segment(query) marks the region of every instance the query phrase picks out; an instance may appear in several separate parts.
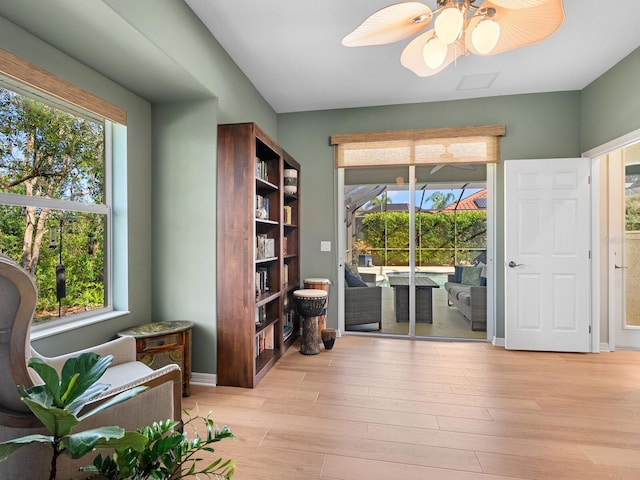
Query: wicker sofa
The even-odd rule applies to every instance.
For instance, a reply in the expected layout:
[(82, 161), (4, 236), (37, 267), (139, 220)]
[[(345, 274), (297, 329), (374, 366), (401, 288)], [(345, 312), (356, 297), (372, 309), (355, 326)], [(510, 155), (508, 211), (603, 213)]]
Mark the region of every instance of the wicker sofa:
[[(449, 304), (459, 310), (466, 319), (470, 322), (471, 330), (476, 331), (486, 331), (487, 294), (486, 281), (482, 276), (478, 281), (479, 285), (469, 284), (475, 282), (465, 282), (462, 276), (462, 270), (458, 270), (456, 274), (448, 276), (449, 281), (445, 283), (445, 289), (447, 293)], [(482, 268), (480, 267), (461, 267), (464, 268)]]
[[(381, 330), (382, 326), (382, 287), (375, 285), (375, 275), (370, 276), (365, 273), (360, 274), (356, 271), (352, 270), (353, 274), (361, 281), (353, 283), (348, 280), (349, 276), (346, 270), (345, 275), (346, 279), (345, 284), (345, 330), (360, 330), (367, 325), (376, 326), (375, 330)], [(350, 282), (353, 285), (362, 285), (360, 286), (349, 286)], [(360, 327), (358, 328), (348, 328), (350, 327)]]

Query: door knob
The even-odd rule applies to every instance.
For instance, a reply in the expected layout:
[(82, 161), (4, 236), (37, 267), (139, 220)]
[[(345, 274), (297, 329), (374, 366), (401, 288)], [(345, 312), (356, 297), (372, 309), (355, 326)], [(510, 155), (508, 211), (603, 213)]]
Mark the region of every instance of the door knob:
[(616, 268), (614, 269), (625, 269), (628, 267), (624, 266), (618, 266), (617, 264), (613, 266)]
[(518, 267), (523, 265), (524, 264), (519, 264), (513, 261), (510, 261), (508, 264), (509, 267), (512, 268)]

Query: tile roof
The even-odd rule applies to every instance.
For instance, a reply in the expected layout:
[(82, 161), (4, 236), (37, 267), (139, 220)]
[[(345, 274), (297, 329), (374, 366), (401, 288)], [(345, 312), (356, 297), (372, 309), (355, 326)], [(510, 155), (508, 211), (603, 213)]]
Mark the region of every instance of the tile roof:
[(486, 202), (487, 189), (483, 189), (463, 199), (457, 204), (455, 202), (448, 206), (442, 211), (465, 210), (486, 210), (487, 205)]

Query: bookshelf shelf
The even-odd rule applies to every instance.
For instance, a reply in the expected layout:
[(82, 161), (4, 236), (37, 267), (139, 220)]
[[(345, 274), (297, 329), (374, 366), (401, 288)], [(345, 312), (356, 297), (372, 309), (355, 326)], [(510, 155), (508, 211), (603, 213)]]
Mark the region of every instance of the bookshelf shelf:
[[(292, 292), (300, 287), (299, 246), (299, 164), (274, 142), (254, 123), (222, 125), (218, 126), (218, 176), (217, 199), (218, 203), (217, 337), (218, 362), (217, 373), (218, 385), (254, 387), (296, 339), (300, 328), (300, 320), (295, 312)], [(291, 194), (291, 183), (285, 183), (284, 175), (297, 174), (296, 194)]]

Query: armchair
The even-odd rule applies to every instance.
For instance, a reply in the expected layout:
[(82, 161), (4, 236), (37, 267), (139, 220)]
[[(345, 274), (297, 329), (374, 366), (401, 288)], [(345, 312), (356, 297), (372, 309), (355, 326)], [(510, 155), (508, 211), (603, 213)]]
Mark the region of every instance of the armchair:
[[(114, 361), (99, 381), (112, 386), (94, 401), (101, 402), (122, 391), (135, 386), (143, 385), (148, 386), (148, 390), (122, 404), (111, 407), (89, 418), (80, 425), (82, 430), (107, 425), (118, 425), (128, 430), (133, 430), (156, 421), (170, 418), (176, 420), (181, 419), (181, 399), (182, 379), (178, 365), (170, 365), (154, 371), (136, 359), (135, 338), (123, 337), (104, 344), (53, 358), (40, 355), (30, 346), (30, 329), (37, 298), (37, 290), (28, 273), (7, 257), (0, 254), (0, 442), (31, 433), (46, 433), (46, 431), (21, 401), (15, 385), (22, 385), (28, 388), (41, 382), (38, 376), (26, 366), (30, 356), (37, 356), (60, 372), (66, 359), (89, 350), (103, 356), (110, 354), (114, 356)], [(0, 478), (48, 478), (50, 451), (43, 445), (31, 445), (23, 448), (5, 462), (0, 463)], [(90, 463), (91, 459), (72, 460), (65, 457), (58, 462), (58, 477), (65, 478), (76, 476), (78, 467)]]
[(372, 286), (370, 287), (347, 287), (345, 290), (345, 329), (350, 330), (350, 326), (378, 323), (377, 330), (381, 330), (382, 326), (382, 287), (378, 286)]

